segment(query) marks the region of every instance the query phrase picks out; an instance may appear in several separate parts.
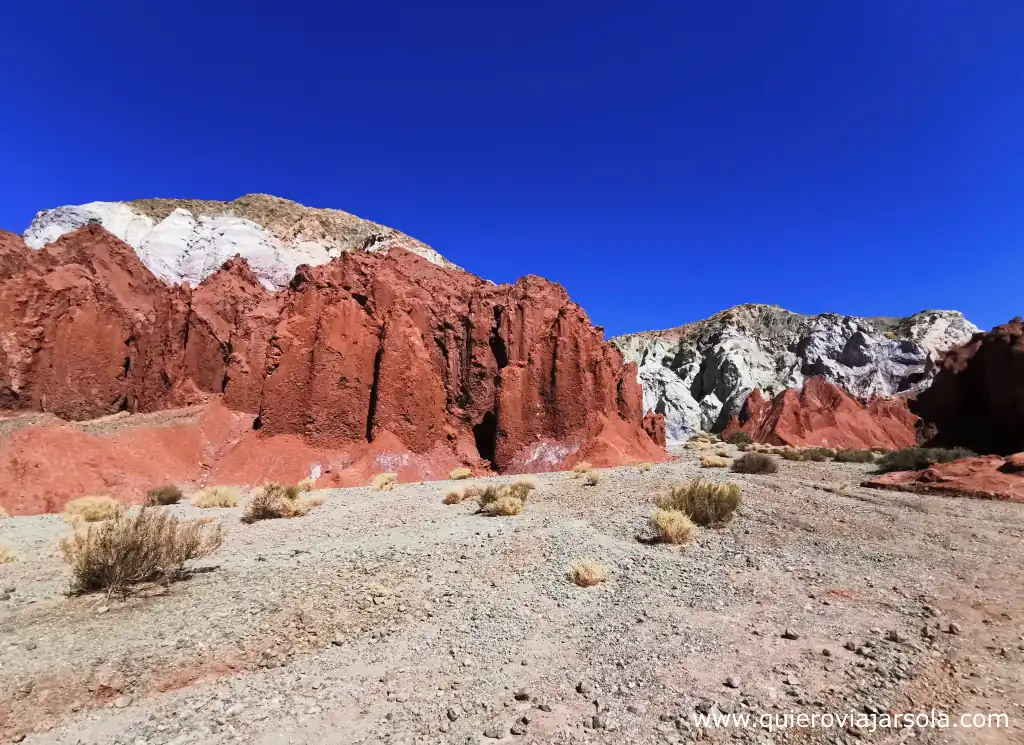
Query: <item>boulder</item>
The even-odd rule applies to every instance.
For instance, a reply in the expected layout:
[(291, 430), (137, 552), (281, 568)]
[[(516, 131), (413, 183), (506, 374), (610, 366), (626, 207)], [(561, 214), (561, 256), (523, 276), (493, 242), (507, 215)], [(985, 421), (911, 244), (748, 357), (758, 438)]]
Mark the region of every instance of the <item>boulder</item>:
[(948, 463), (934, 464), (924, 470), (903, 472), (892, 472), (864, 482), (864, 486), (922, 493), (1024, 502), (1024, 474), (1020, 470), (1024, 462), (1024, 453), (1019, 453), (1006, 459), (998, 456), (985, 456), (961, 459)]

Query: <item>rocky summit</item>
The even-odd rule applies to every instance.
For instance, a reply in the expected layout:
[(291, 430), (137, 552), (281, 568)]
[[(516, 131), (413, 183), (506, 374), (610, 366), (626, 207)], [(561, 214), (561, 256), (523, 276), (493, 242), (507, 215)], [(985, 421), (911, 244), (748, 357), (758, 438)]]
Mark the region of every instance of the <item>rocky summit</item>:
[(624, 358), (637, 364), (644, 393), (644, 406), (664, 415), (668, 441), (684, 440), (698, 430), (720, 431), (740, 412), (747, 397), (755, 388), (771, 398), (790, 388), (801, 389), (807, 377), (820, 376), (862, 400), (925, 388), (936, 374), (941, 353), (968, 342), (978, 329), (957, 311), (927, 310), (905, 318), (863, 318), (830, 313), (813, 316), (797, 314), (775, 306), (748, 304), (725, 310), (705, 320), (666, 330), (627, 334), (610, 340), (623, 352)]
[(194, 286), (216, 271), (227, 260), (237, 255), (245, 259), (257, 278), (267, 289), (285, 288), (300, 264), (319, 266), (349, 251), (383, 253), (394, 247), (402, 248), (441, 266), (455, 267), (431, 247), (398, 231), (335, 209), (316, 209), (266, 194), (249, 194), (229, 202), (188, 199), (143, 199), (126, 202), (98, 202), (41, 210), (23, 235), (26, 246), (37, 249), (83, 226), (98, 225), (133, 247), (147, 269), (165, 283), (188, 282)]

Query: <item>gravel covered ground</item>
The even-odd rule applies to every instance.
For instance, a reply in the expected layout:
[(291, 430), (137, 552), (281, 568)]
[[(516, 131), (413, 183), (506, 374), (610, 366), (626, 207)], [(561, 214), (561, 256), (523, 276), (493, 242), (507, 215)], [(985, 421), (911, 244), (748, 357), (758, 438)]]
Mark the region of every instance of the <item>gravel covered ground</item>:
[[(1024, 743), (1024, 505), (874, 491), (857, 486), (869, 465), (780, 461), (778, 474), (746, 476), (698, 467), (694, 452), (644, 471), (634, 467), (602, 470), (600, 484), (588, 487), (568, 473), (544, 474), (523, 515), (485, 518), (469, 503), (445, 507), (440, 501), (451, 482), (402, 485), (387, 493), (361, 488), (318, 492), (328, 501), (305, 517), (243, 525), (239, 509), (201, 510), (184, 504), (169, 508), (183, 515), (216, 515), (227, 526), (226, 544), (183, 583), (145, 589), (125, 602), (97, 596), (66, 597), (67, 575), (57, 543), (71, 528), (55, 515), (0, 520), (0, 537), (22, 560), (0, 567), (0, 738), (29, 743), (447, 743), (536, 742), (671, 743), (706, 742)], [(654, 495), (698, 475), (742, 483), (744, 500), (737, 517), (724, 529), (701, 529), (696, 541), (682, 549), (649, 543), (648, 517)], [(1008, 727), (888, 729), (760, 726), (789, 714), (876, 714), (932, 711), (1007, 714)], [(566, 579), (570, 564), (587, 556), (601, 562), (609, 581), (588, 590)], [(701, 727), (694, 718), (700, 712), (751, 714), (751, 726)]]

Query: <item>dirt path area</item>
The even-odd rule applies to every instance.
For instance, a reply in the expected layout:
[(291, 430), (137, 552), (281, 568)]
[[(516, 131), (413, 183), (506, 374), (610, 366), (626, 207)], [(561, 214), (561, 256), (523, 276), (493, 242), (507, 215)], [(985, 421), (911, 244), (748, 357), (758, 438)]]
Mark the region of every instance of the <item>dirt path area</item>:
[[(227, 527), (226, 544), (187, 581), (123, 601), (63, 596), (68, 580), (57, 541), (71, 529), (54, 515), (0, 520), (0, 537), (22, 560), (0, 567), (0, 737), (28, 743), (115, 743), (138, 745), (201, 743), (631, 743), (1024, 743), (1024, 505), (874, 491), (856, 486), (869, 466), (781, 461), (779, 474), (745, 476), (697, 467), (697, 456), (687, 452), (653, 469), (609, 468), (592, 488), (567, 473), (543, 475), (523, 515), (503, 518), (477, 516), (472, 504), (441, 505), (449, 482), (402, 485), (387, 493), (363, 488), (319, 492), (328, 501), (305, 517), (242, 525), (237, 510), (200, 510), (184, 504), (169, 508), (185, 515), (217, 515)], [(683, 549), (648, 543), (647, 519), (656, 493), (696, 476), (742, 483), (744, 503), (727, 528), (701, 531), (696, 541)], [(785, 727), (786, 716), (857, 715), (933, 711), (960, 714), (1006, 714), (1003, 728)], [(609, 572), (609, 581), (588, 590), (566, 579), (568, 566), (582, 557), (596, 558)], [(750, 726), (700, 726), (700, 715), (750, 715)]]

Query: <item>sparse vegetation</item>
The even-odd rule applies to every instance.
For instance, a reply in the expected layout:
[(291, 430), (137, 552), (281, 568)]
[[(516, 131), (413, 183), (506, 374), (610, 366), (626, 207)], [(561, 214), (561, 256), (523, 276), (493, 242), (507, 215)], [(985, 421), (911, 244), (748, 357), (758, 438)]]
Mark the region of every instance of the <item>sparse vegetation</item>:
[(17, 561), (18, 559), (17, 555), (10, 549), (6, 546), (0, 544), (0, 565), (13, 563)]
[(730, 457), (730, 450), (723, 448), (721, 448), (715, 452), (715, 455), (719, 457)]
[(702, 450), (711, 448), (713, 446), (710, 442), (703, 440), (691, 439), (685, 443), (684, 448), (691, 450)]
[(732, 462), (732, 470), (737, 473), (754, 474), (769, 474), (778, 472), (778, 465), (776, 461), (768, 455), (761, 452), (749, 451), (740, 457)]
[(652, 463), (642, 463), (638, 465), (638, 470), (642, 473), (648, 472), (652, 469), (653, 465)]
[(302, 492), (309, 492), (314, 490), (315, 486), (315, 480), (307, 477), (299, 481), (296, 486)]
[(472, 474), (472, 469), (465, 467), (460, 467), (452, 470), (449, 475), (450, 479), (457, 480), (461, 480), (469, 478)]
[(748, 434), (742, 431), (736, 431), (729, 436), (726, 441), (731, 444), (736, 445), (749, 445), (752, 441), (752, 437)]
[(704, 526), (720, 525), (730, 519), (741, 501), (741, 490), (738, 484), (731, 483), (721, 484), (698, 479), (685, 485), (671, 489), (669, 493), (656, 499), (656, 505), (663, 510), (678, 511), (683, 513), (695, 523)]
[(251, 497), (241, 518), (244, 523), (251, 523), (266, 519), (291, 518), (305, 515), (313, 508), (322, 504), (324, 501), (301, 496), (301, 492), (298, 486), (288, 486), (272, 483), (264, 486), (256, 494)]
[(792, 447), (786, 447), (781, 453), (782, 458), (789, 461), (800, 461), (804, 459), (804, 453), (802, 450)]
[(888, 452), (879, 459), (877, 466), (878, 472), (922, 470), (936, 463), (946, 463), (963, 458), (973, 457), (977, 454), (967, 449), (961, 448), (944, 449), (940, 448), (908, 448)]
[(600, 473), (596, 471), (592, 471), (587, 473), (585, 477), (583, 482), (585, 486), (595, 486), (599, 484), (601, 479)]
[(695, 537), (697, 529), (695, 525), (686, 514), (680, 511), (660, 508), (654, 510), (650, 518), (650, 522), (656, 533), (658, 540), (665, 543), (678, 544), (687, 543)]
[(63, 558), (72, 568), (72, 592), (88, 592), (106, 590), (108, 594), (125, 593), (130, 585), (152, 580), (173, 581), (181, 576), (188, 562), (210, 554), (222, 545), (223, 529), (220, 523), (201, 521), (183, 521), (168, 511), (144, 507), (137, 515), (128, 515), (122, 511), (110, 520), (81, 528), (60, 544)]
[(829, 448), (820, 447), (808, 448), (804, 453), (804, 459), (816, 462), (824, 462), (835, 457), (836, 451)]
[(607, 580), (607, 573), (603, 566), (593, 559), (589, 558), (584, 558), (573, 563), (570, 567), (568, 573), (569, 580), (580, 587), (587, 588), (595, 586)]
[(183, 495), (181, 490), (178, 486), (171, 484), (152, 488), (147, 491), (146, 498), (146, 504), (152, 506), (159, 506), (177, 504), (182, 499)]
[(382, 473), (374, 476), (371, 482), (371, 487), (376, 490), (381, 491), (391, 491), (397, 478), (397, 475), (392, 473)]
[(525, 502), (531, 492), (537, 488), (537, 482), (531, 478), (521, 478), (514, 481), (507, 486), (508, 492), (512, 497), (519, 499)]
[(578, 478), (583, 475), (589, 473), (593, 468), (592, 464), (587, 461), (581, 461), (572, 468), (573, 478)]
[(443, 499), (443, 504), (448, 505), (453, 505), (461, 503), (466, 497), (466, 493), (462, 490), (449, 490)]
[(64, 508), (64, 520), (73, 524), (98, 522), (115, 518), (124, 512), (124, 505), (108, 496), (86, 496), (69, 501)]
[(204, 489), (194, 495), (191, 500), (193, 505), (199, 508), (230, 508), (238, 506), (238, 492), (235, 488), (227, 486), (212, 486)]
[(845, 449), (837, 452), (835, 458), (836, 462), (853, 463), (867, 463), (874, 462), (876, 456), (870, 450), (858, 449)]
[(520, 514), (524, 508), (529, 495), (536, 487), (536, 483), (531, 479), (520, 479), (510, 484), (502, 486), (491, 485), (483, 489), (477, 498), (480, 511), (491, 516), (511, 516)]
[(523, 510), (525, 505), (524, 501), (508, 495), (499, 497), (482, 508), (485, 513), (491, 516), (512, 516), (520, 514)]
[(728, 466), (730, 462), (726, 458), (713, 455), (702, 455), (700, 461), (700, 468), (723, 468)]

